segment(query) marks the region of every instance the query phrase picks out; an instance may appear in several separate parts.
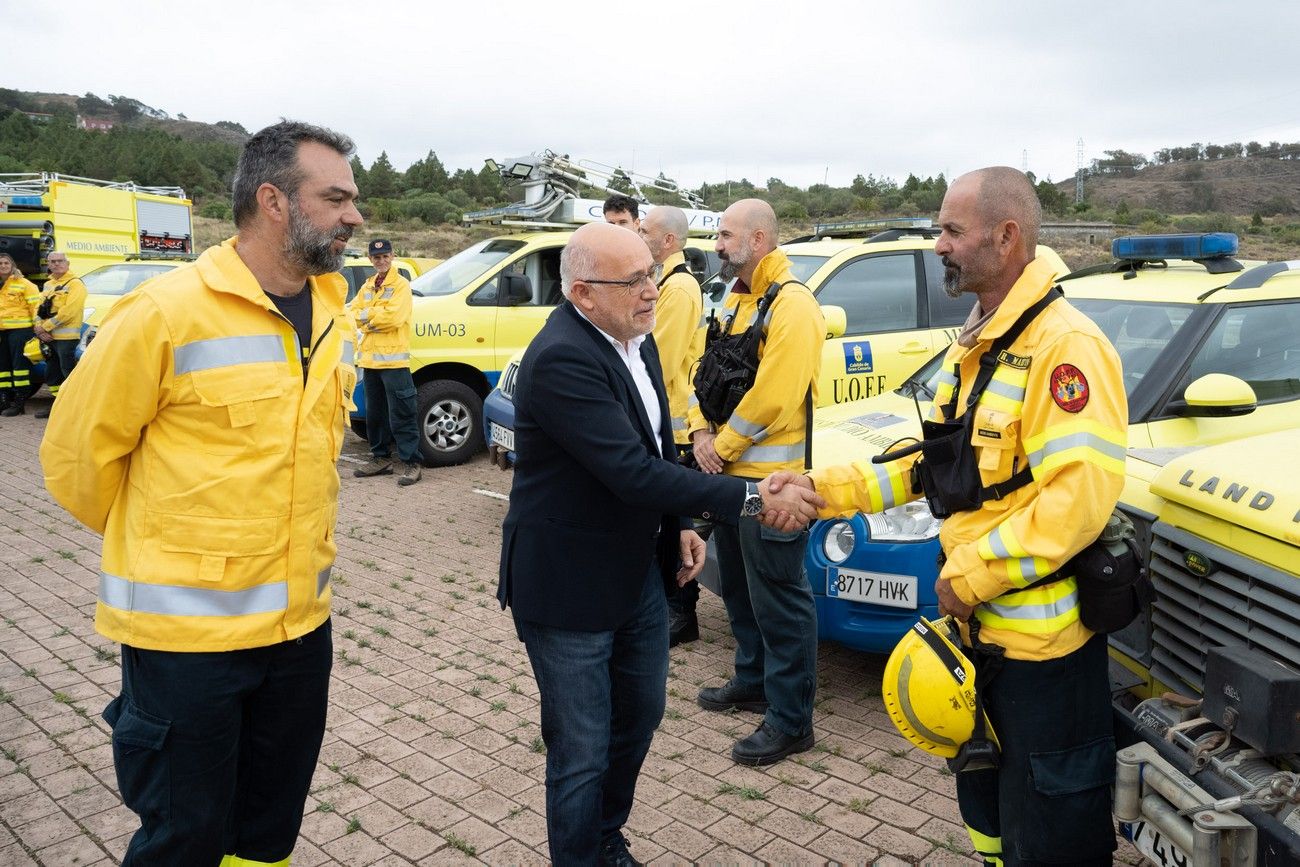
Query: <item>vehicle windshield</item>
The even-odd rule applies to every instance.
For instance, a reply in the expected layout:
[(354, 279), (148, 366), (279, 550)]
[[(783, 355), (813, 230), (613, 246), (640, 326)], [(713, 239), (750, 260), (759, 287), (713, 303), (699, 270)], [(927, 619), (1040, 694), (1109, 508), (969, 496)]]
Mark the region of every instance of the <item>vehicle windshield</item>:
[(425, 297), (450, 295), (460, 291), (510, 255), (524, 246), (522, 241), (497, 239), (480, 242), (458, 253), (411, 282), (413, 293)]
[(1157, 360), (1192, 313), (1192, 306), (1184, 304), (1157, 303), (1071, 297), (1070, 303), (1096, 323), (1118, 352), (1122, 366), (1127, 397), (1131, 401)]
[(942, 366), (943, 360), (947, 352), (946, 346), (893, 391), (898, 394), (903, 396), (933, 400), (935, 393), (935, 379)]
[(795, 279), (806, 284), (810, 278), (826, 261), (828, 257), (824, 256), (804, 255), (790, 255), (791, 271)]
[(102, 266), (89, 272), (81, 278), (88, 294), (121, 296), (130, 292), (147, 279), (172, 270), (176, 266), (159, 264), (127, 263)]

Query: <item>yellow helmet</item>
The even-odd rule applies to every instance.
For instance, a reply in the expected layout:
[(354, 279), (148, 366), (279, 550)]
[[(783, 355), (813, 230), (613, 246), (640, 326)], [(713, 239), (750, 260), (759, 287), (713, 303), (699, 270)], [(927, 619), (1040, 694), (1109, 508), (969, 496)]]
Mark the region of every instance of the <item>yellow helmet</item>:
[(41, 363), (45, 360), (42, 352), (40, 340), (34, 337), (28, 340), (24, 346), (24, 356), (33, 364)]
[[(962, 746), (971, 739), (975, 729), (976, 698), (974, 665), (960, 649), (960, 635), (952, 616), (947, 616), (933, 623), (923, 618), (901, 639), (892, 652), (884, 669), (882, 693), (887, 713), (902, 735), (922, 750), (946, 758), (956, 758)], [(994, 737), (986, 717), (986, 731), (989, 738)]]

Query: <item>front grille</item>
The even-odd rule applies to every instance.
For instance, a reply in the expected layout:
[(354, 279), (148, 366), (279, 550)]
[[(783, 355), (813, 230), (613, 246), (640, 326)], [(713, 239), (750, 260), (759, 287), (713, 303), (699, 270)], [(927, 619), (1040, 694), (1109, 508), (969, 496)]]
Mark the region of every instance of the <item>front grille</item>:
[(513, 363), (508, 364), (498, 383), (498, 387), (503, 396), (513, 401), (514, 393), (518, 371), (518, 364)]
[[(1300, 579), (1219, 546), (1160, 521), (1154, 526), (1151, 547), (1151, 572), (1157, 595), (1152, 617), (1152, 673), (1171, 687), (1181, 681), (1200, 693), (1203, 689), (1207, 649), (1216, 646), (1245, 646), (1286, 662), (1300, 658), (1300, 639), (1296, 624), (1300, 622)], [(1185, 553), (1190, 550), (1209, 559), (1212, 569), (1204, 579), (1192, 574), (1185, 565)]]

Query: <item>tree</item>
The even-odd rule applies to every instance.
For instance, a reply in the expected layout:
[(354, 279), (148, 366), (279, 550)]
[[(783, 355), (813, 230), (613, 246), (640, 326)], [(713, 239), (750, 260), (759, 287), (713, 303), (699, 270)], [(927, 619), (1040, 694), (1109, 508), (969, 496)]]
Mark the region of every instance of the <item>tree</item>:
[(80, 97), (76, 100), (77, 110), (83, 114), (97, 116), (105, 116), (109, 114), (113, 111), (113, 107), (106, 101), (92, 93), (88, 92), (82, 97)]
[(374, 160), (367, 173), (367, 190), (365, 194), (367, 198), (393, 198), (398, 196), (401, 188), (401, 178), (392, 165), (385, 151), (381, 151), (380, 155)]
[(1064, 214), (1071, 205), (1070, 197), (1049, 179), (1038, 182), (1034, 189), (1044, 211), (1056, 214)]
[(429, 150), (426, 157), (411, 164), (405, 174), (405, 185), (407, 189), (414, 189), (432, 192), (443, 192), (447, 189), (450, 178), (445, 167), (433, 150)]

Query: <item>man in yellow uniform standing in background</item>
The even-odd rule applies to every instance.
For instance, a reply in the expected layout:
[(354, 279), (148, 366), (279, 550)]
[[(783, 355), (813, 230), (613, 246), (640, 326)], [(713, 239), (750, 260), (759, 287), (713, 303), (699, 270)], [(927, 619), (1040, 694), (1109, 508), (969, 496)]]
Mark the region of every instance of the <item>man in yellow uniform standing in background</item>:
[(252, 135), (239, 159), (232, 190), (237, 236), (203, 253), (195, 264), (158, 277), (121, 299), (108, 314), (81, 371), (62, 388), (40, 451), (47, 489), (75, 518), (104, 537), (96, 621), (97, 631), (122, 645), (122, 690), (103, 713), (110, 726), (118, 786), (124, 802), (142, 821), (123, 858), (125, 867), (148, 865), (288, 865), (325, 729), (332, 652), (330, 609), (340, 448), (355, 371), (345, 281), (338, 273), (349, 238), (361, 222), (349, 161), (353, 142), (335, 131), (286, 120)]
[[(940, 539), (946, 558), (935, 586), (941, 613), (956, 616), (977, 669), (980, 697), (1001, 750), (1000, 767), (957, 772), (958, 803), (976, 850), (988, 864), (1056, 863), (1110, 865), (1115, 843), (1110, 801), (1115, 763), (1106, 639), (1080, 622), (1079, 580), (1066, 564), (1097, 538), (1117, 503), (1124, 479), (1128, 412), (1119, 356), (1096, 325), (1054, 292), (1054, 265), (1035, 255), (1041, 212), (1035, 192), (1023, 172), (996, 166), (961, 176), (947, 191), (940, 214), (941, 234), (934, 248), (946, 267), (945, 287), (952, 296), (968, 291), (978, 299), (938, 378), (931, 420), (949, 422), (974, 414), (968, 437), (978, 468), (981, 505), (955, 511), (943, 522)], [(783, 474), (772, 482), (811, 486), (828, 501), (821, 517), (879, 511), (917, 498), (911, 457), (879, 464), (866, 461), (819, 469), (806, 476)], [(973, 406), (970, 398), (985, 356), (993, 374)], [(971, 638), (976, 626), (978, 643), (997, 646), (1004, 658), (986, 655)], [(1005, 350), (990, 352), (994, 342), (1021, 329)]]
[(5, 253), (0, 253), (0, 416), (11, 417), (23, 414), (25, 401), (31, 389), (30, 364), (24, 352), (26, 344), (33, 336), (33, 326), (36, 312), (39, 305), (40, 289), (22, 275), (12, 257)]
[(376, 239), (369, 243), (368, 255), (377, 272), (369, 278), (349, 304), (359, 336), (357, 364), (364, 372), (367, 436), (373, 456), (371, 461), (353, 471), (358, 478), (392, 473), (392, 450), (395, 444), (403, 468), (398, 480), (403, 487), (418, 482), (422, 475), (416, 409), (416, 390), (410, 370), (410, 335), (413, 307), (410, 283), (392, 266), (393, 252), (390, 240)]
[[(47, 366), (46, 382), (52, 397), (57, 398), (61, 385), (71, 373), (76, 363), (76, 347), (80, 339), (87, 291), (79, 277), (70, 271), (70, 264), (65, 252), (55, 251), (46, 258), (50, 277), (43, 288), (39, 312), (44, 312), (48, 303), (48, 314), (35, 323), (35, 335), (50, 348)], [(52, 408), (43, 408), (35, 413), (36, 418), (48, 418)]]
[[(744, 332), (756, 317), (761, 299), (775, 288), (775, 299), (768, 310), (755, 380), (728, 420), (706, 420), (697, 401), (689, 409), (687, 423), (699, 469), (758, 481), (779, 470), (801, 471), (805, 467), (811, 432), (809, 423), (826, 330), (821, 310), (809, 289), (793, 278), (788, 257), (778, 249), (777, 220), (769, 203), (750, 198), (731, 205), (722, 216), (716, 248), (723, 261), (723, 279), (737, 278), (726, 300), (731, 334)], [(802, 566), (808, 531), (783, 532), (761, 525), (756, 518), (742, 518), (738, 526), (717, 525), (714, 534), (722, 595), (737, 644), (734, 677), (721, 687), (701, 689), (697, 701), (703, 708), (716, 711), (747, 710), (766, 714), (759, 729), (733, 746), (732, 759), (746, 765), (766, 765), (813, 747), (812, 715), (816, 684), (817, 634), (815, 604)]]
[[(655, 307), (654, 339), (658, 349), (668, 400), (673, 438), (679, 451), (690, 451), (690, 442), (687, 432), (687, 408), (692, 389), (692, 369), (703, 353), (705, 332), (701, 325), (703, 298), (699, 283), (689, 270), (683, 251), (689, 226), (685, 212), (674, 206), (654, 207), (640, 222), (639, 232), (649, 249), (653, 259), (664, 271), (658, 285), (659, 295)], [(669, 595), (669, 647), (699, 638), (696, 608), (699, 592), (698, 582), (692, 579)]]

